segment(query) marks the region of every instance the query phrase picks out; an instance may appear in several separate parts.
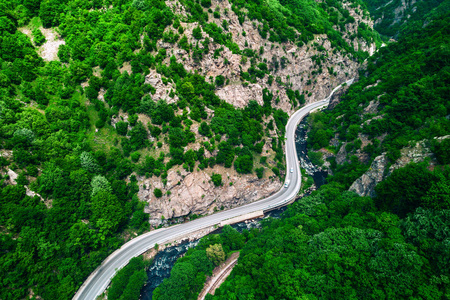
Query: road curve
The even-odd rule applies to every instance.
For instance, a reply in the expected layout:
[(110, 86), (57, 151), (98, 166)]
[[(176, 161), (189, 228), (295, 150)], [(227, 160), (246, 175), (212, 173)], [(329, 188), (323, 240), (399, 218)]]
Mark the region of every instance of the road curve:
[[(326, 99), (306, 105), (291, 116), (286, 126), (286, 161), (287, 165), (285, 182), (290, 182), (287, 188), (283, 187), (277, 192), (271, 196), (261, 200), (239, 207), (229, 210), (220, 212), (194, 220), (189, 222), (155, 230), (140, 236), (128, 242), (105, 259), (102, 263), (87, 279), (74, 296), (73, 300), (93, 300), (103, 292), (116, 272), (127, 264), (131, 258), (138, 256), (155, 246), (155, 244), (164, 244), (182, 237), (190, 233), (218, 224), (222, 221), (256, 211), (264, 211), (275, 207), (279, 207), (285, 205), (294, 199), (300, 189), (301, 183), (301, 175), (295, 145), (295, 132), (299, 122), (310, 112), (327, 105), (332, 95), (342, 85), (338, 85), (330, 94)], [(350, 84), (354, 81), (352, 79), (345, 83)], [(292, 167), (294, 172), (289, 172)]]

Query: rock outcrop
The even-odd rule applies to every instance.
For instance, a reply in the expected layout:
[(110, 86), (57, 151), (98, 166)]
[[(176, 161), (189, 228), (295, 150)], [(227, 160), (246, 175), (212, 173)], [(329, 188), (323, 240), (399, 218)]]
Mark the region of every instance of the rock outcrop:
[[(245, 204), (250, 203), (268, 196), (280, 189), (282, 183), (277, 179), (268, 178), (258, 179), (255, 174), (241, 175), (237, 174), (234, 169), (227, 169), (217, 165), (212, 169), (208, 169), (203, 171), (198, 170), (191, 173), (187, 172), (183, 169), (176, 170), (172, 169), (168, 172), (167, 183), (164, 185), (161, 179), (156, 177), (147, 178), (138, 178), (140, 189), (138, 195), (141, 200), (145, 200), (149, 205), (144, 210), (150, 214), (150, 223), (154, 226), (160, 225), (164, 220), (176, 218), (182, 218), (195, 215), (201, 215), (210, 214), (223, 209), (228, 209)], [(223, 185), (218, 187), (213, 184), (210, 177), (212, 173), (222, 174)], [(155, 197), (153, 193), (155, 188), (161, 189), (164, 195), (160, 198)]]
[[(396, 7), (394, 1), (390, 1), (382, 6), (381, 6), (377, 9), (382, 9), (391, 5), (392, 7), (390, 8), (393, 12), (394, 15), (391, 21), (392, 21), (391, 26), (398, 23), (402, 23), (408, 21), (406, 20), (410, 18), (410, 15), (404, 13), (411, 9), (411, 13), (416, 11), (415, 3), (416, 5), (417, 0), (411, 0), (409, 1), (405, 0), (401, 0), (401, 1)], [(377, 25), (383, 22), (384, 18), (384, 14), (382, 17), (375, 20), (374, 24)]]
[[(13, 185), (17, 185), (17, 180), (19, 176), (16, 172), (8, 168), (8, 169), (5, 175), (7, 175), (9, 179), (9, 184)], [(41, 200), (42, 201), (48, 206), (51, 202), (47, 201), (48, 202), (44, 201), (43, 197), (37, 193), (33, 191), (26, 185), (25, 184), (26, 195), (30, 197), (38, 196)], [(3, 156), (7, 156), (7, 153), (3, 152), (4, 153), (0, 153), (0, 157)]]
[[(256, 84), (243, 85), (240, 76), (241, 69), (245, 73), (251, 65), (249, 60), (240, 55), (232, 53), (227, 47), (213, 43), (209, 44), (209, 52), (203, 55), (201, 61), (195, 61), (193, 55), (177, 45), (161, 42), (157, 45), (167, 50), (168, 54), (164, 63), (169, 64), (170, 56), (175, 56), (178, 62), (183, 64), (186, 70), (199, 73), (207, 78), (214, 78), (220, 75), (225, 77), (229, 82), (222, 87), (216, 90), (216, 94), (225, 101), (238, 107), (245, 107), (250, 99), (262, 103), (262, 90), (267, 89), (279, 100), (274, 106), (291, 113), (295, 110), (292, 106), (286, 93), (286, 86), (293, 90), (298, 90), (306, 95), (306, 102), (310, 103), (325, 98), (335, 86), (349, 79), (357, 76), (360, 63), (340, 51), (333, 51), (331, 43), (326, 35), (316, 35), (313, 44), (309, 43), (300, 47), (291, 42), (282, 43), (272, 42), (261, 37), (257, 27), (261, 25), (257, 20), (248, 20), (240, 24), (237, 15), (232, 11), (230, 1), (224, 1), (212, 0), (212, 7), (220, 10), (220, 18), (215, 18), (210, 12), (209, 20), (221, 27), (224, 20), (228, 23), (228, 32), (241, 49), (250, 49), (259, 54), (258, 61), (265, 62), (271, 70), (271, 75), (278, 79), (268, 85), (268, 74), (263, 79), (258, 78)], [(371, 56), (375, 50), (375, 44), (369, 44), (360, 38), (354, 39), (349, 37), (358, 30), (358, 25), (362, 22), (372, 27), (373, 23), (370, 19), (363, 16), (362, 10), (354, 7), (348, 3), (344, 3), (344, 7), (348, 9), (355, 22), (346, 24), (345, 32), (343, 38), (357, 50), (367, 51)], [(157, 90), (155, 99), (163, 98), (171, 87), (159, 83), (158, 76), (150, 76), (146, 78)], [(182, 23), (184, 32), (190, 44), (205, 47), (194, 38), (192, 32), (198, 25), (197, 23)], [(182, 6), (169, 4), (175, 13), (186, 13)], [(315, 61), (317, 57), (325, 57), (320, 65)], [(173, 27), (168, 27), (165, 31), (176, 31)], [(214, 52), (220, 50), (220, 56), (214, 56)], [(203, 37), (208, 35), (203, 31)], [(168, 101), (172, 100), (165, 96)]]
[[(376, 193), (374, 189), (376, 185), (387, 177), (395, 170), (403, 167), (410, 163), (416, 163), (424, 161), (426, 159), (430, 159), (430, 163), (433, 165), (436, 163), (434, 155), (426, 143), (426, 141), (419, 141), (414, 146), (401, 149), (401, 157), (386, 170), (388, 164), (388, 160), (385, 153), (376, 157), (368, 170), (350, 186), (349, 190), (355, 192), (361, 196), (367, 196), (374, 197)], [(438, 138), (440, 140), (450, 137), (450, 136)]]
[[(40, 27), (39, 29), (45, 37), (46, 41), (39, 47), (38, 54), (46, 61), (58, 61), (59, 59), (57, 54), (60, 45), (64, 45), (65, 41), (62, 39), (61, 35), (51, 28), (46, 28)], [(18, 30), (30, 37), (33, 42), (33, 38), (31, 28), (23, 27)]]
[(385, 178), (384, 172), (387, 165), (387, 159), (384, 153), (383, 155), (377, 156), (372, 163), (368, 171), (367, 171), (359, 178), (352, 184), (349, 190), (355, 192), (361, 196), (366, 196), (375, 197), (375, 186)]
[[(228, 0), (212, 0), (210, 5), (220, 12), (219, 19), (209, 12), (209, 22), (215, 22), (220, 28), (225, 20), (229, 27), (224, 33), (229, 34), (241, 50), (248, 49), (258, 54), (253, 58), (233, 53), (228, 47), (211, 42), (208, 47), (209, 51), (203, 53), (201, 59), (193, 55), (193, 50), (183, 49), (176, 43), (172, 44), (162, 41), (158, 42), (158, 48), (165, 48), (167, 54), (162, 63), (169, 65), (173, 56), (187, 71), (202, 75), (211, 83), (219, 75), (225, 77), (225, 84), (215, 91), (217, 96), (238, 108), (245, 108), (251, 99), (263, 105), (263, 92), (266, 88), (273, 95), (272, 106), (291, 114), (297, 109), (287, 95), (287, 89), (298, 90), (305, 98), (306, 104), (325, 98), (334, 87), (349, 79), (357, 76), (360, 63), (345, 52), (334, 51), (328, 38), (325, 34), (315, 36), (315, 40), (302, 46), (289, 42), (284, 43), (272, 42), (261, 37), (257, 27), (263, 25), (256, 20), (247, 20), (240, 23)], [(169, 170), (166, 184), (159, 178), (154, 177), (150, 178), (138, 177), (140, 187), (139, 198), (147, 202), (146, 212), (150, 213), (150, 222), (154, 227), (171, 219), (183, 219), (189, 216), (208, 214), (254, 201), (268, 196), (281, 188), (281, 183), (277, 177), (267, 178), (273, 174), (269, 167), (265, 169), (266, 177), (260, 180), (254, 175), (239, 175), (232, 169), (216, 166), (212, 169), (188, 173), (182, 168)], [(372, 20), (363, 16), (363, 10), (344, 2), (345, 7), (356, 22), (347, 24), (342, 37), (357, 50), (363, 50), (373, 54), (375, 48), (374, 44), (369, 44), (359, 37), (355, 38), (351, 36), (358, 31), (359, 24), (363, 22), (372, 27)], [(175, 90), (172, 82), (154, 71), (146, 76), (146, 82), (153, 86), (157, 92), (150, 95), (154, 101), (164, 99), (169, 103), (175, 102), (178, 98), (169, 96), (171, 90)], [(265, 63), (270, 72), (271, 81), (268, 74), (252, 83), (241, 78), (241, 72), (247, 72), (251, 66), (252, 59), (254, 64)], [(203, 39), (197, 40), (193, 35), (193, 30), (200, 24), (181, 22), (183, 33), (192, 47), (204, 48), (203, 42), (208, 35), (202, 30)], [(264, 156), (275, 157), (270, 142), (272, 135), (276, 138), (276, 132), (270, 131), (263, 149)], [(175, 14), (185, 15), (190, 14), (183, 6), (173, 0), (167, 2)], [(197, 135), (198, 123), (194, 122), (190, 129), (196, 134), (196, 143), (188, 145), (188, 148), (198, 149), (201, 141), (206, 141), (204, 137)], [(216, 188), (209, 178), (213, 172), (222, 175), (224, 185)], [(156, 198), (153, 193), (154, 188), (162, 189), (164, 195), (160, 198)], [(179, 30), (169, 25), (166, 32)], [(270, 167), (276, 166), (275, 162), (269, 162)], [(205, 156), (215, 155), (206, 151)], [(208, 119), (212, 116), (213, 112), (208, 112)], [(273, 117), (263, 121), (267, 124)]]

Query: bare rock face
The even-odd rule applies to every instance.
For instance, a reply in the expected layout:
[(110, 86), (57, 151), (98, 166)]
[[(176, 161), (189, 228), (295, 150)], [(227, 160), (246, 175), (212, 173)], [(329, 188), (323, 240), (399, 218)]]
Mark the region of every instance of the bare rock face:
[(175, 95), (173, 98), (169, 96), (170, 91), (174, 91), (176, 90), (172, 83), (170, 82), (169, 82), (165, 84), (163, 83), (162, 78), (160, 74), (155, 71), (157, 70), (150, 69), (150, 74), (146, 76), (145, 81), (145, 83), (152, 85), (156, 90), (156, 92), (152, 97), (153, 100), (157, 101), (161, 99), (165, 99), (169, 104), (178, 102), (178, 96)]
[[(184, 217), (191, 215), (202, 215), (209, 214), (222, 209), (228, 209), (258, 200), (268, 196), (280, 189), (282, 183), (277, 179), (268, 179), (270, 178), (259, 179), (254, 175), (240, 175), (231, 169), (226, 169), (220, 166), (216, 166), (212, 169), (190, 173), (183, 170), (170, 170), (168, 174), (166, 186), (164, 186), (160, 178), (138, 178), (140, 189), (138, 194), (140, 199), (147, 201), (148, 205), (145, 210), (150, 216), (150, 221), (151, 225), (156, 226), (160, 225), (165, 219)], [(223, 185), (218, 187), (214, 186), (209, 175), (213, 173), (222, 174)], [(154, 188), (160, 188), (164, 194), (161, 198), (156, 198), (153, 193)]]
[(384, 175), (385, 169), (387, 165), (387, 159), (384, 154), (383, 155), (377, 156), (372, 163), (368, 171), (365, 173), (352, 184), (349, 190), (355, 192), (361, 196), (367, 196), (374, 197), (375, 193), (374, 189), (376, 185), (384, 179)]
[[(216, 90), (216, 94), (222, 99), (237, 107), (245, 107), (250, 100), (256, 100), (259, 104), (263, 103), (262, 90), (266, 89), (274, 95), (273, 107), (282, 109), (290, 114), (295, 111), (286, 93), (286, 89), (298, 90), (306, 95), (306, 104), (325, 98), (334, 87), (349, 79), (357, 76), (360, 63), (339, 51), (334, 51), (326, 35), (316, 35), (314, 42), (300, 47), (291, 42), (282, 43), (272, 42), (261, 37), (257, 27), (263, 25), (255, 20), (247, 20), (240, 25), (237, 15), (232, 11), (230, 1), (211, 0), (213, 8), (219, 7), (220, 18), (215, 18), (210, 12), (209, 19), (220, 27), (225, 19), (229, 25), (226, 33), (230, 33), (240, 49), (250, 49), (258, 53), (260, 61), (265, 61), (274, 78), (273, 82), (268, 84), (268, 74), (263, 79), (258, 78), (256, 83), (244, 87), (240, 77), (240, 71), (247, 72), (251, 65), (249, 58), (233, 53), (227, 47), (213, 43), (209, 44), (209, 52), (204, 54), (201, 60), (195, 61), (193, 55), (182, 49), (176, 44), (160, 43), (159, 46), (167, 49), (167, 57), (163, 62), (169, 64), (170, 57), (174, 56), (178, 63), (182, 63), (186, 70), (199, 73), (209, 80), (221, 75), (227, 79), (227, 83), (222, 87)], [(351, 15), (356, 21), (351, 24), (346, 24), (346, 32), (342, 37), (357, 50), (367, 51), (372, 55), (375, 50), (375, 44), (369, 44), (360, 38), (350, 39), (351, 34), (357, 32), (359, 23), (364, 23), (372, 27), (372, 21), (362, 16), (362, 9), (353, 7), (348, 3), (344, 3), (344, 7), (349, 10)], [(147, 76), (146, 81), (156, 88), (156, 94), (151, 97), (156, 100), (165, 98), (169, 102), (177, 100), (168, 99), (168, 93), (171, 88), (170, 84), (164, 85), (160, 80), (160, 75), (155, 73)], [(193, 29), (197, 27), (197, 23), (182, 23), (184, 32), (190, 44), (203, 48), (202, 40), (196, 40), (192, 34)], [(178, 3), (170, 1), (167, 3), (175, 13), (186, 14), (184, 7)], [(319, 67), (315, 61), (317, 57), (325, 57), (318, 72)], [(165, 31), (176, 31), (170, 25)], [(214, 56), (214, 51), (219, 51), (219, 55)], [(202, 32), (203, 37), (207, 36), (206, 32)]]
[[(403, 20), (404, 17), (408, 18), (410, 17), (409, 15), (405, 16), (405, 11), (411, 8), (413, 8), (413, 13), (417, 9), (413, 6), (415, 5), (417, 1), (415, 0), (405, 1), (407, 0), (402, 0), (399, 6), (395, 7), (393, 10), (395, 16), (394, 17), (391, 26), (395, 24), (406, 20)], [(375, 25), (381, 23), (384, 19), (383, 20), (384, 15), (383, 17), (376, 20), (375, 21)], [(378, 9), (382, 8), (392, 3), (392, 1), (384, 5), (379, 7)]]
[[(9, 176), (9, 181), (11, 185), (17, 185), (17, 180), (19, 176), (17, 173), (10, 169), (9, 168), (6, 174)], [(31, 190), (28, 186), (24, 186), (26, 190), (26, 195), (32, 197), (37, 196), (42, 200), (40, 201), (44, 201), (44, 200), (41, 195)], [(0, 156), (5, 156), (5, 153), (0, 153)]]
[[(40, 46), (38, 52), (39, 56), (43, 58), (46, 61), (59, 61), (58, 55), (57, 55), (60, 44), (64, 46), (65, 42), (60, 35), (60, 34), (55, 31), (56, 30), (51, 28), (47, 28), (39, 27), (46, 40), (44, 44)], [(18, 30), (30, 37), (33, 42), (33, 37), (31, 29), (27, 27), (23, 27)]]
[(258, 84), (250, 84), (249, 86), (245, 87), (240, 84), (234, 85), (228, 85), (223, 88), (219, 89), (216, 93), (220, 98), (229, 100), (227, 102), (231, 104), (236, 107), (242, 108), (246, 107), (250, 100), (257, 100), (259, 105), (263, 105), (263, 91), (262, 93), (263, 88)]
[(344, 86), (335, 92), (332, 96), (330, 100), (330, 102), (327, 108), (331, 110), (334, 109), (341, 100), (341, 97), (347, 92), (348, 88), (348, 86)]
[(381, 103), (377, 100), (375, 101), (373, 100), (369, 102), (368, 106), (364, 108), (364, 113), (367, 114), (374, 114), (378, 112), (378, 108), (380, 104)]
[(337, 154), (336, 155), (336, 160), (337, 164), (343, 164), (347, 159), (347, 150), (346, 152), (345, 147), (347, 143), (344, 143), (340, 148)]
[[(351, 191), (355, 191), (358, 195), (374, 197), (376, 193), (374, 189), (376, 185), (390, 175), (395, 170), (403, 167), (410, 163), (416, 163), (424, 161), (427, 157), (431, 159), (430, 163), (434, 166), (435, 162), (434, 155), (431, 150), (427, 146), (425, 141), (419, 141), (414, 146), (401, 149), (401, 157), (386, 171), (388, 161), (385, 153), (375, 158), (370, 167), (364, 174), (353, 183), (349, 189)], [(441, 141), (446, 138), (450, 138), (450, 136), (442, 137), (437, 139)]]
[[(237, 16), (233, 11), (228, 0), (211, 0), (212, 7), (220, 10), (220, 18), (216, 18), (209, 12), (209, 22), (215, 22), (220, 28), (224, 19), (228, 24), (228, 29), (223, 33), (230, 34), (241, 50), (249, 49), (259, 54), (255, 65), (264, 62), (273, 77), (269, 80), (268, 73), (262, 78), (257, 78), (255, 83), (249, 83), (241, 78), (241, 72), (248, 72), (253, 58), (233, 53), (228, 47), (214, 43), (208, 44), (209, 51), (203, 53), (201, 58), (194, 56), (192, 50), (181, 49), (178, 44), (160, 42), (157, 46), (166, 49), (167, 55), (162, 63), (169, 65), (171, 59), (175, 58), (177, 62), (182, 64), (187, 71), (204, 76), (208, 82), (214, 82), (218, 75), (225, 77), (225, 84), (215, 90), (216, 96), (238, 108), (245, 108), (252, 99), (263, 105), (263, 93), (265, 89), (273, 95), (272, 106), (291, 114), (299, 107), (294, 107), (287, 95), (287, 89), (297, 90), (305, 96), (305, 102), (309, 103), (326, 98), (333, 88), (345, 81), (357, 76), (360, 63), (341, 51), (334, 51), (326, 35), (316, 35), (314, 41), (302, 46), (290, 42), (282, 43), (272, 42), (261, 37), (257, 27), (263, 25), (256, 20), (247, 20), (240, 24)], [(267, 178), (273, 173), (266, 167), (266, 178), (258, 179), (255, 174), (243, 175), (237, 174), (234, 169), (226, 169), (220, 166), (216, 166), (212, 169), (190, 173), (181, 168), (169, 170), (166, 184), (159, 178), (154, 177), (148, 178), (138, 177), (140, 189), (139, 198), (147, 202), (146, 212), (150, 214), (150, 222), (154, 227), (170, 219), (183, 218), (194, 215), (210, 214), (218, 210), (231, 208), (261, 199), (270, 195), (278, 190), (282, 184), (277, 178)], [(343, 38), (357, 50), (361, 49), (372, 54), (375, 48), (373, 44), (368, 44), (360, 38), (350, 38), (356, 31), (361, 21), (372, 27), (371, 21), (362, 17), (362, 9), (345, 4), (355, 20), (355, 24), (348, 24)], [(177, 96), (169, 97), (170, 91), (175, 89), (172, 82), (166, 80), (153, 70), (146, 77), (146, 83), (151, 84), (156, 90), (155, 94), (150, 95), (153, 100), (165, 99), (169, 103), (177, 102)], [(198, 40), (194, 38), (192, 32), (200, 24), (180, 22), (189, 44), (204, 50), (204, 39), (209, 36), (202, 30), (203, 39)], [(174, 13), (186, 16), (189, 12), (179, 2), (171, 0), (166, 2)], [(222, 175), (223, 186), (215, 187), (210, 178), (213, 172)], [(268, 137), (263, 150), (266, 157), (274, 157)], [(198, 124), (194, 123), (190, 128), (196, 135), (197, 142), (206, 139), (198, 134)], [(153, 192), (155, 188), (162, 189), (164, 196), (156, 198)], [(167, 26), (166, 31), (178, 31), (172, 26)], [(187, 147), (198, 149), (199, 143)], [(205, 151), (206, 158), (215, 154)], [(271, 136), (277, 137), (276, 132), (270, 132)], [(214, 112), (208, 112), (208, 117), (212, 116)]]
[(18, 174), (12, 170), (10, 169), (9, 168), (7, 173), (9, 177), (10, 181), (12, 185), (16, 185), (17, 184), (16, 181), (18, 177)]

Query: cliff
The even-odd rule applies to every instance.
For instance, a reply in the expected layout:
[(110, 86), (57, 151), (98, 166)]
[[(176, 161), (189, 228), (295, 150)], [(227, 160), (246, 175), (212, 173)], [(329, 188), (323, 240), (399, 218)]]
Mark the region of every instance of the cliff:
[[(273, 95), (272, 107), (281, 109), (291, 115), (297, 108), (288, 95), (288, 90), (297, 91), (305, 97), (305, 104), (325, 98), (335, 86), (357, 75), (361, 65), (359, 61), (344, 51), (336, 51), (326, 34), (315, 35), (313, 42), (301, 45), (290, 42), (278, 43), (262, 37), (259, 31), (263, 24), (255, 19), (240, 22), (229, 1), (220, 1), (212, 0), (211, 7), (221, 14), (218, 18), (209, 12), (209, 21), (221, 26), (224, 22), (228, 24), (227, 33), (241, 49), (246, 49), (245, 53), (259, 53), (253, 57), (247, 57), (244, 53), (234, 54), (228, 47), (215, 43), (209, 43), (209, 49), (200, 60), (184, 47), (162, 41), (158, 41), (158, 47), (166, 49), (167, 55), (163, 63), (169, 66), (172, 55), (188, 71), (199, 74), (211, 81), (219, 76), (224, 76), (224, 85), (217, 88), (214, 94), (237, 108), (246, 108), (250, 100), (255, 100), (259, 105), (263, 105), (263, 90)], [(150, 214), (150, 224), (157, 226), (164, 220), (184, 218), (188, 216), (208, 214), (218, 210), (234, 207), (266, 197), (279, 189), (281, 185), (280, 179), (273, 174), (271, 168), (277, 166), (271, 144), (272, 137), (279, 138), (278, 131), (266, 129), (268, 133), (262, 155), (268, 156), (268, 164), (264, 166), (265, 177), (259, 180), (255, 174), (240, 175), (233, 169), (216, 166), (212, 169), (199, 170), (195, 168), (191, 173), (182, 168), (173, 168), (169, 170), (166, 185), (160, 177), (146, 178), (138, 175), (139, 188), (139, 198), (147, 202), (146, 212)], [(375, 43), (356, 36), (362, 22), (372, 29), (373, 23), (363, 12), (361, 8), (346, 2), (343, 5), (355, 22), (345, 24), (344, 28), (334, 27), (342, 32), (343, 39), (357, 51), (364, 51), (371, 55), (375, 50)], [(163, 82), (163, 76), (154, 70), (149, 73), (145, 80), (156, 89), (151, 95), (153, 100), (166, 99), (168, 103), (174, 103), (178, 100), (177, 96), (167, 97), (175, 85), (170, 81)], [(203, 43), (208, 36), (203, 26), (196, 22), (191, 23), (181, 22), (188, 45), (204, 48)], [(242, 77), (242, 73), (247, 72), (258, 63), (265, 63), (270, 71), (261, 78), (257, 77), (255, 82), (248, 82)], [(196, 136), (196, 141), (185, 149), (200, 149), (202, 141), (209, 141), (197, 133), (199, 125), (195, 120), (191, 128)], [(223, 187), (216, 187), (209, 181), (212, 173), (221, 174), (224, 181)], [(185, 16), (189, 14), (184, 6), (168, 2), (174, 13)], [(164, 193), (164, 197), (156, 198), (153, 194), (153, 188), (160, 188)], [(197, 39), (192, 32), (198, 27), (202, 28), (202, 39)], [(207, 110), (208, 124), (215, 113), (211, 110)], [(166, 28), (165, 33), (177, 32), (173, 25)], [(264, 120), (265, 124), (274, 120), (272, 115)], [(217, 152), (206, 152), (205, 157), (214, 156)], [(162, 151), (168, 151), (165, 142)], [(128, 115), (121, 113), (125, 121)], [(138, 119), (144, 118), (141, 114)]]

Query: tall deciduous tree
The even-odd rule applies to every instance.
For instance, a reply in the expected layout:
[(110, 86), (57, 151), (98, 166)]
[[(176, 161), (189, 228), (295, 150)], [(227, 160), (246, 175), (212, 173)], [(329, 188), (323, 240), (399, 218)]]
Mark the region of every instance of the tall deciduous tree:
[(216, 244), (209, 246), (206, 250), (206, 254), (209, 259), (217, 266), (221, 264), (221, 263), (225, 261), (226, 256), (221, 244)]

